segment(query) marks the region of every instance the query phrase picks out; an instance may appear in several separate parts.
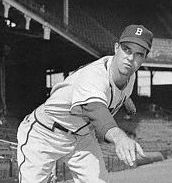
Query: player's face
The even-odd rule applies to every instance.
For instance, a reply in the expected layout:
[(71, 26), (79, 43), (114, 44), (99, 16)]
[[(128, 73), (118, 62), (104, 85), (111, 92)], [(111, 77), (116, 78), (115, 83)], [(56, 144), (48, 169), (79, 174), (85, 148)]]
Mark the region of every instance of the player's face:
[(141, 46), (137, 44), (129, 42), (125, 42), (120, 44), (116, 43), (115, 46), (115, 58), (118, 69), (118, 71), (122, 74), (127, 76), (131, 76), (135, 71), (137, 71), (145, 59), (147, 54), (147, 50)]

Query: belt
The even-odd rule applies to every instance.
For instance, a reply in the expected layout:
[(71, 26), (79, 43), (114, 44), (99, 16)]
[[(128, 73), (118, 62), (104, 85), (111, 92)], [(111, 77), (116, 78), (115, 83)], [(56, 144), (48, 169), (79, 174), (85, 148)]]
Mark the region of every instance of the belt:
[(76, 132), (73, 132), (64, 127), (58, 123), (55, 122), (53, 125), (53, 129), (56, 128), (69, 134), (76, 134)]
[(69, 130), (69, 129), (66, 128), (59, 124), (60, 123), (54, 122), (53, 127), (52, 129), (43, 124), (37, 119), (36, 114), (36, 109), (34, 112), (34, 117), (36, 122), (46, 128), (52, 131), (54, 131), (55, 127), (56, 128), (60, 130), (69, 134), (78, 135), (80, 135), (76, 133), (78, 132), (83, 128), (89, 125), (90, 123), (91, 122), (87, 122), (86, 124), (75, 131), (74, 132)]

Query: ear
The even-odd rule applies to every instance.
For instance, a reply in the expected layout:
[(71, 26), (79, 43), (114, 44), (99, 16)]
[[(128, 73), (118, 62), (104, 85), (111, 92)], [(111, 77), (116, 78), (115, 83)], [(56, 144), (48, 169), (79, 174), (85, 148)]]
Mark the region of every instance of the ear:
[(116, 42), (114, 46), (114, 52), (116, 53), (119, 48), (120, 44)]

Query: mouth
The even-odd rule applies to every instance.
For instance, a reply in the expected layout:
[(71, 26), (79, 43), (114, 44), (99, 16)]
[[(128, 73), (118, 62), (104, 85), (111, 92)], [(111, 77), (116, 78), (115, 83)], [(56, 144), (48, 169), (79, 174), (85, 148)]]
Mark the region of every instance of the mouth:
[(125, 67), (131, 69), (132, 67), (132, 65), (128, 63), (124, 63)]

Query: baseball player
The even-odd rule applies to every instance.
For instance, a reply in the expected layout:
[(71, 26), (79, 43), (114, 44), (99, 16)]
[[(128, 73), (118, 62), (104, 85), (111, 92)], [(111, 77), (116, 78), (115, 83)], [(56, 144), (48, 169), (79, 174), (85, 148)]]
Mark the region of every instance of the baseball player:
[(143, 150), (137, 142), (127, 136), (124, 131), (119, 128), (113, 117), (125, 101), (131, 95), (135, 79), (135, 73), (139, 68), (143, 62), (151, 48), (153, 33), (141, 25), (130, 25), (125, 28), (120, 37), (119, 42), (114, 44), (114, 50), (115, 54), (112, 56), (106, 56), (81, 68), (76, 71), (62, 82), (55, 85), (52, 90), (50, 96), (46, 101), (23, 120), (18, 129), (18, 154), (19, 177), (20, 183), (45, 183), (49, 176), (56, 160), (62, 158), (71, 171), (75, 183), (109, 183), (108, 174), (104, 162), (102, 153), (96, 137), (115, 144), (117, 156), (127, 164), (132, 165), (136, 159), (136, 155), (144, 156)]

